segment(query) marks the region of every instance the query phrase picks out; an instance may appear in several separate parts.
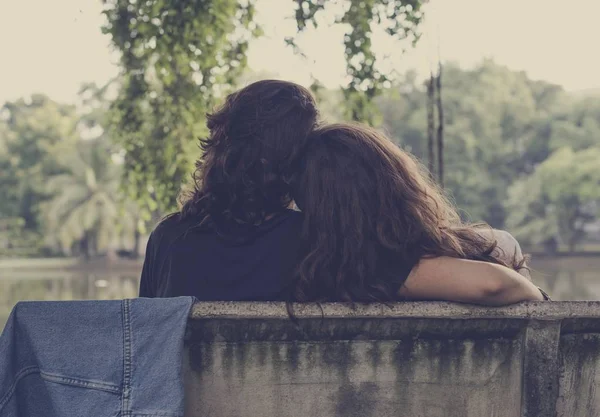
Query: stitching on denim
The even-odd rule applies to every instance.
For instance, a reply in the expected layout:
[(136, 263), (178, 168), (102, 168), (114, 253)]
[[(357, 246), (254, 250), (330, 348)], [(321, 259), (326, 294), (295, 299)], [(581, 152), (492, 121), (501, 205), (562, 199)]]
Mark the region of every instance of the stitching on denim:
[(7, 392), (1, 400), (0, 398), (0, 412), (8, 402), (14, 393), (16, 389), (17, 384), (19, 383), (21, 379), (31, 374), (35, 373), (39, 373), (39, 369), (38, 366), (31, 366), (25, 368), (18, 372), (13, 383), (10, 387)]
[(184, 417), (184, 415), (182, 414), (169, 414), (161, 412), (157, 412), (155, 413), (151, 411), (149, 412), (145, 412), (139, 413), (133, 412), (129, 415), (132, 417)]
[(130, 409), (131, 383), (131, 369), (132, 365), (131, 350), (131, 343), (132, 339), (131, 330), (131, 319), (130, 315), (131, 311), (131, 300), (127, 299), (122, 301), (123, 325), (123, 380), (121, 404), (121, 416), (130, 416), (132, 412)]
[(120, 392), (120, 387), (116, 385), (99, 381), (88, 380), (79, 378), (69, 377), (61, 375), (46, 372), (39, 370), (40, 374), (42, 378), (51, 382), (83, 388), (90, 389), (99, 390), (119, 394)]
[(132, 417), (184, 417), (184, 415), (182, 414), (167, 414), (159, 412), (157, 413), (146, 413), (148, 412), (142, 413), (136, 413), (134, 412), (129, 415)]

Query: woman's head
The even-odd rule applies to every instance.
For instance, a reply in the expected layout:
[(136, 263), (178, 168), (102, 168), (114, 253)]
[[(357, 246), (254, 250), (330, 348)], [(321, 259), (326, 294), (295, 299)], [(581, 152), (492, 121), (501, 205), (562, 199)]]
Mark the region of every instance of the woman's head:
[(308, 135), (315, 126), (318, 114), (314, 98), (308, 90), (294, 83), (276, 80), (262, 80), (254, 83), (228, 96), (224, 104), (215, 112), (207, 116), (207, 125), (210, 135), (201, 145), (204, 154), (197, 162), (194, 177), (194, 190), (188, 195), (182, 211), (184, 216), (197, 215), (218, 225), (237, 224), (253, 225), (261, 223), (268, 216), (287, 207), (291, 201), (289, 186), (296, 168), (298, 154), (304, 148)]
[(463, 225), (456, 211), (433, 182), (428, 177), (417, 161), (376, 130), (360, 125), (338, 124), (317, 128), (311, 136), (295, 186), (294, 197), (305, 217), (303, 232), (304, 257), (299, 265), (295, 299), (302, 301), (382, 301), (394, 299), (411, 268), (424, 256), (450, 256), (502, 263), (490, 256), (496, 245), (476, 232), (472, 226)]

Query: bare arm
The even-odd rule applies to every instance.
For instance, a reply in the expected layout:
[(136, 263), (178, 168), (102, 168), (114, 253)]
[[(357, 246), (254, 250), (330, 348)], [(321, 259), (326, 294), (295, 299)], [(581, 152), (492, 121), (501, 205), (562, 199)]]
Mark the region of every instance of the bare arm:
[(468, 260), (448, 257), (424, 258), (413, 268), (399, 294), (403, 297), (416, 300), (442, 300), (494, 306), (506, 305), (526, 301), (542, 301), (543, 297), (539, 290), (527, 279), (515, 271), (500, 265), (487, 262)]

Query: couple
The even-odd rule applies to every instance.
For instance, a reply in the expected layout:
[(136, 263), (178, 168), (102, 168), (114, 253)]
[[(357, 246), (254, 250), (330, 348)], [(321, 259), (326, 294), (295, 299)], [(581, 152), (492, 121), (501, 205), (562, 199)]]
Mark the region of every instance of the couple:
[(463, 223), (454, 208), (428, 178), (414, 158), (397, 147), (378, 131), (359, 124), (319, 125), (315, 100), (309, 91), (296, 84), (273, 79), (254, 83), (230, 95), (218, 111), (208, 116), (209, 138), (202, 144), (203, 156), (197, 161), (193, 189), (185, 198), (181, 211), (165, 218), (152, 233), (148, 243), (140, 287), (140, 297), (194, 296), (201, 301), (339, 301), (362, 302), (405, 300), (442, 300), (489, 305), (501, 305), (547, 298), (529, 279), (518, 244), (508, 233)]

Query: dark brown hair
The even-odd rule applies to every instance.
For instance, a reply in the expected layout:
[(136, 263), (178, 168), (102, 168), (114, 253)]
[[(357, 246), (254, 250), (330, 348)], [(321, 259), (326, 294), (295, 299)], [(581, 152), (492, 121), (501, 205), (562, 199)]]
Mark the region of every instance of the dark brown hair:
[(493, 262), (518, 269), (521, 265), (506, 265), (493, 254), (497, 242), (478, 233), (476, 226), (463, 223), (456, 210), (415, 159), (377, 131), (362, 125), (338, 124), (317, 128), (311, 137), (295, 187), (294, 198), (304, 214), (302, 259), (299, 266), (293, 299), (297, 301), (391, 301), (398, 298), (398, 291), (412, 268), (423, 257), (445, 256)]
[(293, 180), (299, 153), (305, 146), (307, 137), (315, 126), (318, 114), (315, 101), (310, 91), (294, 83), (276, 80), (262, 80), (254, 83), (228, 96), (222, 106), (214, 113), (207, 115), (207, 126), (210, 132), (209, 137), (200, 143), (204, 154), (196, 163), (196, 169), (193, 176), (193, 190), (185, 195), (181, 217), (199, 216), (203, 224), (210, 224), (221, 230), (226, 230), (230, 227), (244, 225), (250, 228), (263, 222), (268, 216), (285, 209), (291, 202), (289, 185)]

